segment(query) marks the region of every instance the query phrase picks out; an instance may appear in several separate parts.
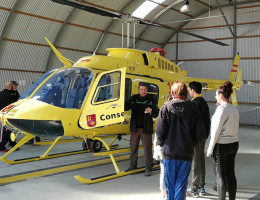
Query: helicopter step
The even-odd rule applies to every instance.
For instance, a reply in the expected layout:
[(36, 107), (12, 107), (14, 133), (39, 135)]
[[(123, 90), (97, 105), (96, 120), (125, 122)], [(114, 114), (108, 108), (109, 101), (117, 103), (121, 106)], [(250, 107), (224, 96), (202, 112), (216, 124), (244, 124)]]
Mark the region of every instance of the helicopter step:
[[(87, 184), (91, 184), (108, 180), (136, 173), (141, 172), (145, 170), (145, 168), (141, 168), (131, 171), (120, 171), (115, 159), (114, 155), (116, 154), (130, 152), (131, 150), (131, 148), (124, 148), (116, 150), (111, 150), (109, 146), (106, 141), (103, 140), (103, 138), (97, 137), (95, 137), (95, 140), (98, 140), (104, 144), (104, 145), (107, 149), (108, 150), (104, 152), (94, 153), (95, 156), (104, 156), (109, 155), (112, 162), (114, 166), (116, 173), (111, 174), (100, 177), (98, 177), (90, 179), (83, 178), (82, 176), (78, 175), (74, 176), (75, 179), (82, 183)], [(139, 146), (139, 149), (143, 149), (143, 146)], [(157, 167), (160, 165), (156, 166)]]

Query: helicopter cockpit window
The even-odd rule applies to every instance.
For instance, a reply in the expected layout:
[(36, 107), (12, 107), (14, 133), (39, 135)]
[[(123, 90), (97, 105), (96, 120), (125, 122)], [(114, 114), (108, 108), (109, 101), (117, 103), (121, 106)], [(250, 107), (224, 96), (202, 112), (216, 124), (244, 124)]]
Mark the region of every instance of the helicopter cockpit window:
[(103, 102), (118, 100), (120, 96), (120, 85), (121, 73), (117, 71), (115, 72), (103, 75), (100, 80), (97, 87), (97, 90), (94, 96), (94, 104)]
[(74, 109), (80, 109), (88, 92), (91, 82), (93, 78), (93, 72), (88, 69), (82, 68), (70, 68), (59, 71), (55, 74), (41, 86), (38, 90), (32, 97), (32, 99), (38, 100), (58, 107)]
[[(151, 95), (153, 99), (156, 103), (158, 106), (159, 91), (159, 89), (157, 85), (155, 84), (149, 83), (145, 83), (147, 85), (148, 93), (149, 94)], [(140, 82), (139, 85), (141, 84), (145, 84), (143, 83), (145, 82)]]
[(22, 95), (19, 99), (24, 99), (29, 97), (32, 93), (45, 79), (52, 73), (57, 70), (59, 69), (54, 69), (52, 70), (47, 72), (43, 75), (28, 88)]

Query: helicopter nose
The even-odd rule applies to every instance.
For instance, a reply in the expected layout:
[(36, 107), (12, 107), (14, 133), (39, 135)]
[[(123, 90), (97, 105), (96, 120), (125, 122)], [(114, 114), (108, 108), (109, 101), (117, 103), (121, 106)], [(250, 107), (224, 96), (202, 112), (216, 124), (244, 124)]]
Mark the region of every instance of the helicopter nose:
[(13, 126), (21, 130), (37, 136), (52, 137), (63, 136), (64, 134), (64, 129), (61, 121), (59, 120), (36, 120), (18, 119), (8, 119), (8, 122)]

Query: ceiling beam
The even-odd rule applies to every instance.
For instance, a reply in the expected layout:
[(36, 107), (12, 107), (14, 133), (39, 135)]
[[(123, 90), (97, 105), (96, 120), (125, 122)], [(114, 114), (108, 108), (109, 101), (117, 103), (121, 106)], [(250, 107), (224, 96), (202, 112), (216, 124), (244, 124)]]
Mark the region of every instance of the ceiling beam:
[(221, 6), (220, 5), (218, 1), (219, 0), (215, 0), (215, 2), (216, 2), (221, 13), (224, 19), (224, 20), (226, 23), (233, 37), (235, 37), (234, 33), (231, 28), (224, 13)]
[[(236, 2), (235, 2), (237, 6), (240, 5), (248, 4), (252, 3), (256, 3), (257, 1), (259, 4), (259, 0), (244, 0), (246, 1)], [(175, 35), (177, 31), (173, 32), (163, 43), (162, 48), (164, 48), (167, 44)], [(226, 7), (235, 6), (232, 4), (235, 4), (231, 2), (231, 3), (226, 4), (222, 4), (221, 7), (224, 8), (222, 7)], [(193, 18), (195, 19), (200, 16), (206, 13), (207, 12), (202, 12), (200, 13)], [(185, 23), (180, 27), (179, 27), (180, 29), (190, 22), (191, 21), (188, 21)], [(214, 6), (216, 7), (212, 7), (211, 11), (212, 10), (218, 9), (218, 6)]]

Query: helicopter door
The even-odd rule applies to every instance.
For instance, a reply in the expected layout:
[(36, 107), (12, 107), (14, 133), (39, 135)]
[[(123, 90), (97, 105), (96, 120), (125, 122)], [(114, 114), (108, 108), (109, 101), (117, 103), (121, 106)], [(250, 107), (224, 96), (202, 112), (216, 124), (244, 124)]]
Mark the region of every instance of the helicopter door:
[(98, 75), (91, 89), (79, 120), (79, 124), (82, 128), (87, 129), (95, 128), (112, 124), (118, 123), (124, 121), (124, 110), (125, 82), (125, 78), (126, 68), (119, 69), (104, 72)]

